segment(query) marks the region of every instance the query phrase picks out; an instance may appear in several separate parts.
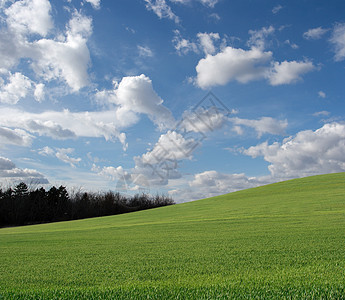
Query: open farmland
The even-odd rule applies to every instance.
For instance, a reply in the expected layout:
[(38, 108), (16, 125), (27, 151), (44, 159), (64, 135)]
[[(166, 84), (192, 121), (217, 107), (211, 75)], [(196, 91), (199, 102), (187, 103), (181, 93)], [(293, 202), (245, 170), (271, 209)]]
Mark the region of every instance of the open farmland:
[(345, 298), (345, 172), (293, 180), (188, 203), (121, 215), (90, 219), (22, 227), (0, 229), (0, 299), (214, 299), (243, 298)]

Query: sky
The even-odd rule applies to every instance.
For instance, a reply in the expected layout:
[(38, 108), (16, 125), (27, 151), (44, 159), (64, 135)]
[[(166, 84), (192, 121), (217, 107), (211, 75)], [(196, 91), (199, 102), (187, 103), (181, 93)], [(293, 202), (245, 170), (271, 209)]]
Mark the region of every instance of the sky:
[(33, 187), (59, 185), (80, 191), (119, 191), (125, 194), (146, 193), (170, 195), (176, 202), (185, 202), (299, 177), (345, 171), (345, 2), (341, 0), (322, 1), (318, 0), (115, 0), (0, 0), (0, 185), (4, 188), (23, 181)]

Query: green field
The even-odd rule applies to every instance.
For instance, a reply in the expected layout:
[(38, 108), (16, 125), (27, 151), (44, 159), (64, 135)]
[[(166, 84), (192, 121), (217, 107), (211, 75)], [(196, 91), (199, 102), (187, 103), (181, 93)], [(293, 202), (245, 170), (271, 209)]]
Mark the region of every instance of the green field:
[(293, 180), (242, 191), (208, 199), (122, 215), (32, 226), (0, 229), (0, 299), (218, 299), (241, 298), (345, 299), (345, 172)]

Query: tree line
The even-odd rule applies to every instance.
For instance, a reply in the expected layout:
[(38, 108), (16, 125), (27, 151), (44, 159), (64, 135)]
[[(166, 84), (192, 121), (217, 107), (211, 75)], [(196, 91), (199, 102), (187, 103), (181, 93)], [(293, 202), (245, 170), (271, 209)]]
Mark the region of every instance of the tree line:
[(42, 187), (31, 190), (23, 181), (13, 188), (4, 189), (0, 188), (0, 227), (13, 226), (54, 222), (104, 216), (119, 214), (153, 208), (176, 204), (170, 197), (162, 195), (151, 196), (147, 194), (137, 194), (133, 196), (125, 196), (117, 192), (110, 191), (103, 193), (81, 192), (74, 193), (70, 196), (65, 186), (58, 187), (53, 186), (47, 191)]

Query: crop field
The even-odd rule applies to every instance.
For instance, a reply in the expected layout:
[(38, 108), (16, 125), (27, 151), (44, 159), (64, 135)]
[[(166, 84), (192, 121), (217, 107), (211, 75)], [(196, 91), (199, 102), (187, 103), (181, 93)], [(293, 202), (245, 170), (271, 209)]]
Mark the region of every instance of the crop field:
[(0, 299), (228, 299), (232, 298), (249, 299), (254, 298), (277, 299), (345, 299), (345, 172), (304, 178), (274, 184), (202, 200), (144, 211), (108, 217), (21, 227), (0, 229)]

